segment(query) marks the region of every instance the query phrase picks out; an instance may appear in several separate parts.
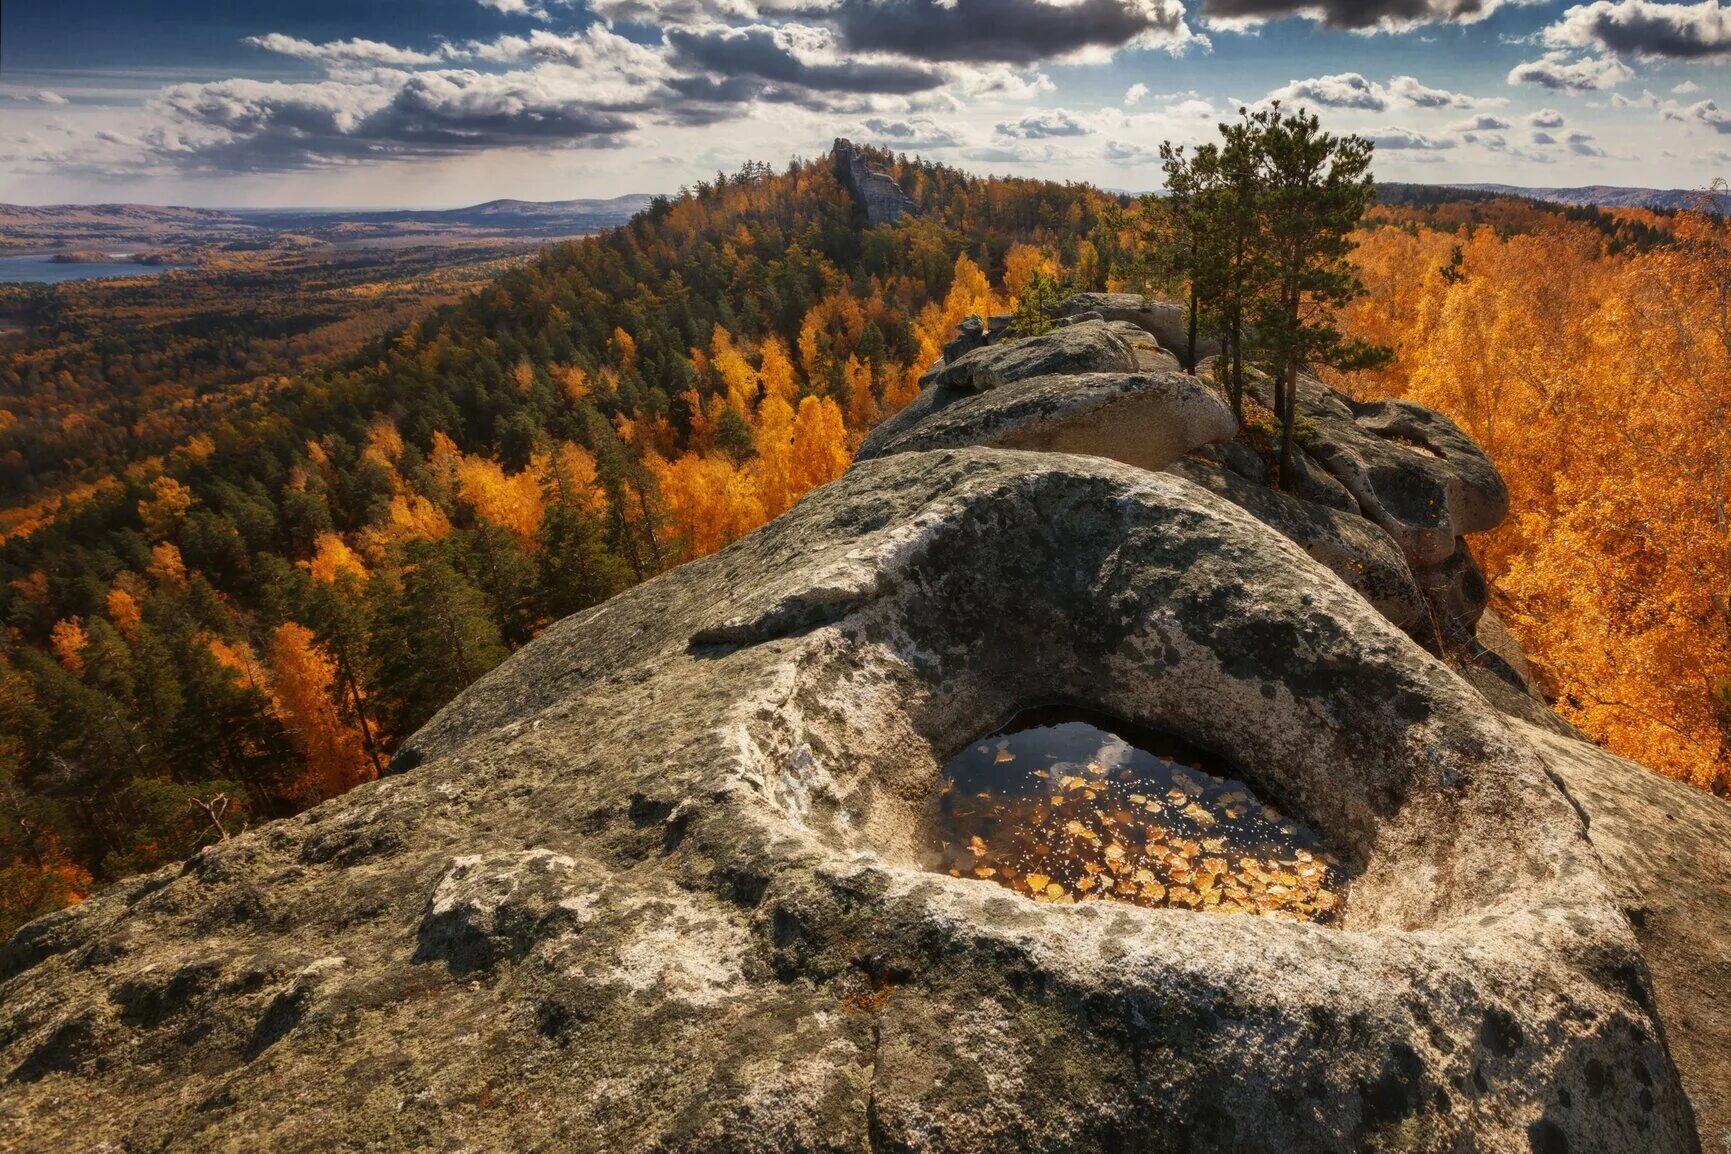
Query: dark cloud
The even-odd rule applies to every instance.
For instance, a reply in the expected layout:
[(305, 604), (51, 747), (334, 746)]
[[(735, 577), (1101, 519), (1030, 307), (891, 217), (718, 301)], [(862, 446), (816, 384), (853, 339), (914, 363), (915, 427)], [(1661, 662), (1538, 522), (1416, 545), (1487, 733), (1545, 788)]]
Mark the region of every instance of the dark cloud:
[(531, 73), (492, 75), (462, 71), (410, 73), (393, 85), (341, 83), (293, 84), (239, 80), (176, 86), (164, 91), (160, 102), (174, 119), (154, 134), (154, 149), (165, 158), (190, 166), (242, 171), (275, 171), (396, 157), (440, 155), (516, 146), (618, 147), (637, 121), (632, 114), (649, 111), (646, 101), (610, 98), (573, 75), (569, 80)]
[(733, 27), (713, 24), (694, 27), (669, 27), (664, 32), (672, 66), (680, 71), (715, 74), (731, 86), (748, 78), (824, 93), (833, 92), (908, 95), (933, 90), (945, 83), (945, 76), (930, 66), (909, 61), (842, 59), (834, 58), (832, 37), (826, 30), (793, 25)]
[(1640, 57), (1690, 60), (1731, 58), (1731, 10), (1723, 9), (1717, 0), (1703, 0), (1699, 3), (1655, 3), (1650, 0), (1599, 0), (1571, 8), (1542, 34), (1547, 43), (1559, 46), (1594, 49)]
[(1376, 29), (1399, 30), (1429, 24), (1468, 23), (1482, 20), (1504, 4), (1507, 0), (1203, 0), (1202, 13), (1211, 20), (1259, 22), (1294, 17), (1310, 18), (1332, 27), (1352, 29)]
[(1541, 131), (1534, 131), (1531, 136), (1532, 144), (1540, 146), (1556, 145), (1557, 139), (1548, 132), (1540, 130)]
[(1593, 135), (1582, 132), (1571, 132), (1567, 139), (1569, 150), (1577, 155), (1589, 157), (1605, 157), (1608, 153), (1594, 143), (1595, 139)]
[(1028, 64), (1090, 50), (1110, 52), (1134, 44), (1145, 46), (1179, 45), (1192, 39), (1181, 0), (1078, 0), (1062, 4), (1031, 0), (847, 0), (823, 16), (838, 30), (844, 46), (853, 51), (892, 53), (914, 59), (959, 62)]

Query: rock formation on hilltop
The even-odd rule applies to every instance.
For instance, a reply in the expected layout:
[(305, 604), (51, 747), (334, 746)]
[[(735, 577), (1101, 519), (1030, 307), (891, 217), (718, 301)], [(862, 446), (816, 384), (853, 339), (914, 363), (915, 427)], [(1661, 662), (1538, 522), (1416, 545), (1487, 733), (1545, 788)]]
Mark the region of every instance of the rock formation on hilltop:
[[(1353, 1151), (1692, 1151), (1731, 1124), (1731, 1033), (1717, 999), (1731, 978), (1731, 808), (1507, 711), (1541, 717), (1538, 702), (1496, 703), (1415, 639), (1461, 660), (1430, 619), (1455, 607), (1415, 577), (1411, 561), (1442, 565), (1495, 504), (1494, 469), (1414, 411), (1348, 409), (1313, 460), (1352, 505), (1321, 503), (1266, 488), (1222, 403), (1199, 378), (1173, 371), (1150, 333), (1101, 316), (1025, 342), (989, 344), (934, 368), (921, 398), (872, 436), (849, 472), (758, 532), (554, 627), (452, 703), (408, 743), (416, 767), (28, 925), (0, 953), (0, 1142), (20, 1148), (553, 1148), (602, 1151)], [(1054, 700), (1087, 706), (1206, 746), (1323, 834), (1353, 875), (1344, 914), (1333, 927), (1112, 903), (1039, 904), (988, 882), (923, 870), (919, 833), (945, 759), (1020, 708)], [(1432, 484), (1448, 514), (1401, 501)]]
[(893, 223), (905, 214), (917, 212), (917, 207), (891, 176), (869, 169), (864, 155), (847, 139), (836, 138), (832, 153), (837, 179), (849, 191), (869, 227)]

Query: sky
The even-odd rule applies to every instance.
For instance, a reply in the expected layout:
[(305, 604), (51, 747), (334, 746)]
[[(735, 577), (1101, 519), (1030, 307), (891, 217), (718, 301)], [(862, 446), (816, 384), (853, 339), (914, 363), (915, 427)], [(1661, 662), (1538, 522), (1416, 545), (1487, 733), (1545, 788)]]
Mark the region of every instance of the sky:
[(1618, 0), (1574, 4), (1520, 0), (7, 0), (0, 8), (0, 201), (25, 204), (127, 202), (224, 207), (452, 207), (497, 198), (548, 200), (668, 191), (751, 161), (818, 156), (840, 135), (982, 172), (1081, 180), (1133, 192), (1160, 187), (1159, 143), (1206, 140), (1241, 108), (1274, 100), (1315, 109), (1329, 129), (1371, 137), (1381, 180), (1700, 188), (1731, 170), (1731, 5)]

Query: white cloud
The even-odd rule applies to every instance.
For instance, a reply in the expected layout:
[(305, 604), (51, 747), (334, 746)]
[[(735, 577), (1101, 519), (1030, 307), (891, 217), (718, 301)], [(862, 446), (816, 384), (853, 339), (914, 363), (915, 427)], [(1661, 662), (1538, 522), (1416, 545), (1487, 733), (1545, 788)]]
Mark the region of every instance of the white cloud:
[(1731, 114), (1721, 110), (1714, 100), (1701, 101), (1686, 108), (1669, 107), (1663, 112), (1664, 118), (1687, 124), (1698, 124), (1708, 128), (1717, 133), (1731, 135)]
[(1082, 136), (1090, 133), (1094, 130), (1080, 122), (1075, 115), (1060, 108), (1027, 114), (1016, 121), (999, 123), (994, 127), (997, 134), (1014, 139), (1027, 140)]
[(1123, 98), (1123, 105), (1127, 107), (1133, 106), (1139, 103), (1149, 95), (1149, 87), (1145, 84), (1139, 82), (1130, 86), (1126, 91)]
[(1265, 99), (1320, 107), (1382, 112), (1398, 104), (1418, 108), (1464, 108), (1496, 106), (1507, 103), (1503, 98), (1478, 98), (1462, 93), (1426, 86), (1414, 77), (1403, 75), (1392, 78), (1386, 86), (1375, 82), (1358, 73), (1349, 72), (1293, 81), (1268, 93)]
[(401, 67), (439, 63), (444, 57), (439, 53), (423, 53), (375, 41), (361, 39), (316, 43), (278, 33), (246, 37), (244, 42), (273, 53), (335, 65), (366, 65)]
[(1453, 149), (1457, 143), (1450, 137), (1434, 137), (1403, 127), (1391, 126), (1364, 133), (1381, 150), (1427, 152)]
[(1550, 52), (1538, 60), (1523, 62), (1512, 68), (1507, 78), (1510, 84), (1530, 83), (1558, 91), (1584, 92), (1608, 88), (1633, 78), (1634, 73), (1615, 57), (1584, 57), (1575, 59), (1563, 52)]
[(1536, 128), (1558, 128), (1564, 126), (1565, 119), (1562, 113), (1553, 109), (1545, 108), (1532, 113), (1527, 119), (1527, 123)]

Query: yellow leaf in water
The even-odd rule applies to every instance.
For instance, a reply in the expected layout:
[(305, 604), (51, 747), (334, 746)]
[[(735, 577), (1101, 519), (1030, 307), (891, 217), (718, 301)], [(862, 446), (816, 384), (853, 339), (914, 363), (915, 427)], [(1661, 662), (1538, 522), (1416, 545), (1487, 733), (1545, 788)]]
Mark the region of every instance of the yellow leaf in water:
[(1077, 880), (1075, 884), (1077, 890), (1085, 892), (1091, 890), (1096, 883), (1095, 878), (1091, 875), (1087, 875)]
[(1211, 853), (1219, 853), (1224, 851), (1226, 844), (1226, 839), (1223, 837), (1203, 838), (1201, 844), (1204, 849)]
[(1046, 875), (1035, 873), (1028, 873), (1024, 879), (1031, 890), (1038, 892), (1044, 890), (1049, 880)]
[(1194, 822), (1206, 828), (1218, 824), (1215, 816), (1193, 801), (1184, 808), (1183, 813)]
[(1105, 855), (1109, 861), (1117, 861), (1123, 858), (1125, 851), (1123, 846), (1113, 841), (1106, 849)]
[(988, 847), (981, 837), (977, 835), (972, 835), (969, 842), (970, 850), (976, 855), (982, 855), (986, 853)]
[(1133, 793), (1129, 795), (1129, 801), (1136, 805), (1144, 805), (1148, 800), (1146, 796), (1141, 794)]
[(1056, 882), (1051, 882), (1046, 885), (1045, 891), (1049, 897), (1058, 898), (1064, 896), (1066, 892), (1063, 886)]
[(994, 764), (1000, 764), (1015, 761), (1015, 755), (1011, 753), (1006, 749), (1000, 749), (997, 754), (994, 760)]
[(1049, 779), (1051, 775), (1046, 769), (1037, 769), (1033, 771), (1033, 776), (1042, 779)]
[(1138, 868), (1133, 875), (1134, 880), (1145, 886), (1154, 884), (1157, 880), (1154, 874), (1148, 868)]
[(1314, 860), (1313, 855), (1307, 851), (1303, 850), (1298, 850), (1295, 855), (1297, 860), (1302, 863), (1309, 863)]
[(992, 867), (981, 866), (975, 868), (974, 872), (975, 876), (983, 879), (992, 877), (997, 871)]
[(1065, 832), (1077, 837), (1087, 837), (1089, 830), (1078, 820), (1072, 819), (1065, 824)]

